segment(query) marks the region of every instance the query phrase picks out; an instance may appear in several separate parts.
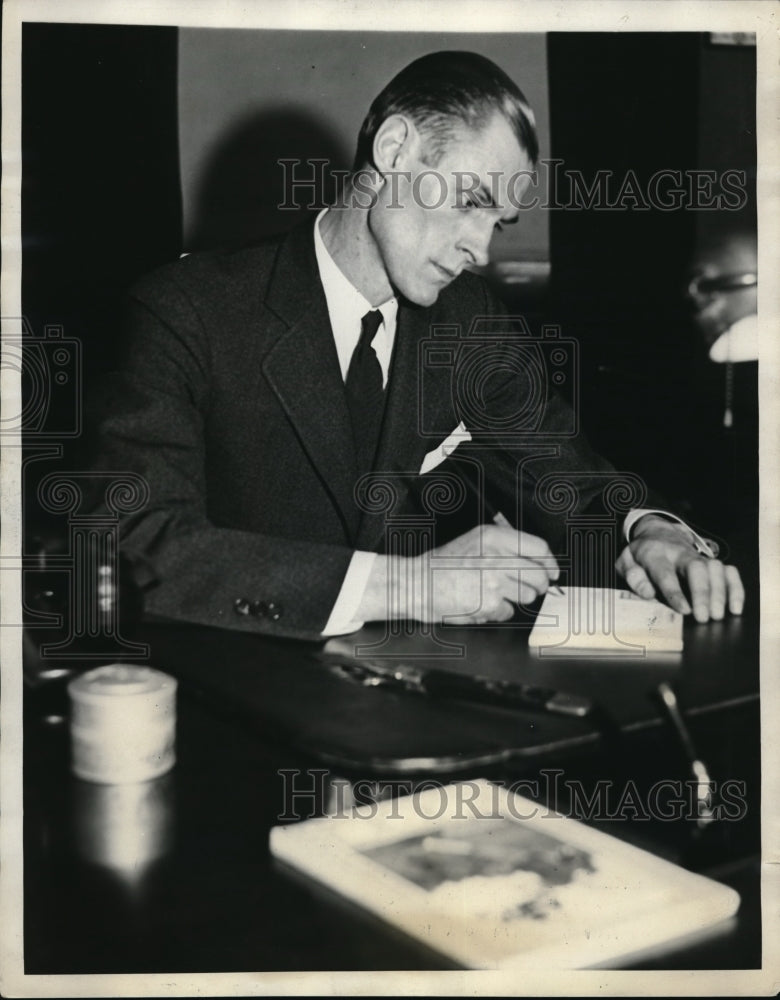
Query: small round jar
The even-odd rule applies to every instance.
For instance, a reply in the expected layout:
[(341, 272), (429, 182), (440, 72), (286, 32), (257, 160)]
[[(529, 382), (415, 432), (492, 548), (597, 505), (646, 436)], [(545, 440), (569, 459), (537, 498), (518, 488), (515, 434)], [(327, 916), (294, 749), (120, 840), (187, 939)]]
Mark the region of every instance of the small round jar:
[(79, 778), (100, 783), (119, 784), (151, 780), (169, 771), (175, 764), (176, 680), (160, 671), (147, 667), (119, 664), (111, 664), (91, 670), (70, 682), (68, 688), (71, 704), (72, 769)]

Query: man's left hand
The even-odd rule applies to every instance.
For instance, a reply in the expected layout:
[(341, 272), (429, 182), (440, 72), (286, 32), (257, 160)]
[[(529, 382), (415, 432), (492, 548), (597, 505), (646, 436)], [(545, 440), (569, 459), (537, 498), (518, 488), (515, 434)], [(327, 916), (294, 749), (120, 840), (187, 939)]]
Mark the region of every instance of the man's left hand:
[[(743, 609), (745, 594), (739, 572), (735, 566), (723, 564), (720, 560), (705, 557), (697, 551), (685, 527), (654, 515), (647, 515), (639, 520), (633, 528), (631, 541), (623, 550), (616, 562), (616, 568), (622, 574), (631, 590), (647, 599), (657, 595), (674, 609), (685, 615), (692, 613), (698, 622), (723, 619), (727, 607), (732, 614), (739, 615)], [(690, 602), (683, 590), (683, 582), (687, 585)]]

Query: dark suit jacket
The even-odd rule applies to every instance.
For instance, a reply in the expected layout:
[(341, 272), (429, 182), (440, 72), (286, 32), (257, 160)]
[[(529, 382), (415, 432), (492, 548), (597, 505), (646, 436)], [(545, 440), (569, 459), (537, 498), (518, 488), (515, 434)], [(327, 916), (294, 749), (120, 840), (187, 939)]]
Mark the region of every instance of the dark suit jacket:
[[(104, 385), (98, 469), (140, 473), (150, 485), (150, 504), (121, 523), (122, 548), (130, 560), (147, 569), (146, 610), (151, 613), (190, 621), (285, 635), (317, 636), (330, 615), (354, 549), (381, 549), (386, 512), (362, 513), (354, 499), (356, 468), (345, 394), (314, 252), (312, 225), (307, 223), (279, 242), (236, 252), (191, 255), (152, 274), (134, 287), (128, 303), (125, 363)], [(538, 372), (519, 370), (493, 332), (485, 339), (479, 331), (502, 313), (483, 280), (464, 272), (428, 310), (401, 302), (377, 469), (403, 474), (402, 494), (425, 458), (464, 418), (476, 437), (470, 448), (524, 529), (560, 539), (566, 511), (540, 510), (534, 487), (551, 472), (574, 471), (582, 505), (590, 504), (611, 467), (570, 434), (573, 415), (555, 395), (540, 388)], [(466, 337), (467, 349), (456, 379), (458, 347)], [(470, 323), (481, 316), (483, 325), (469, 334)], [(518, 468), (523, 481), (517, 495)]]

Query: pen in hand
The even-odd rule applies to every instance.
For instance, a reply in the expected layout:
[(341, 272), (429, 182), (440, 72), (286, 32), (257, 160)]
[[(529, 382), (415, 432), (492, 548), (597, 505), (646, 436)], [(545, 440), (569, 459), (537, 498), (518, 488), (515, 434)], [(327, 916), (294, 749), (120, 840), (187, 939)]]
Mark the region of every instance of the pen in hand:
[[(501, 511), (494, 508), (487, 497), (482, 494), (471, 477), (467, 475), (463, 477), (463, 481), (474, 497), (480, 505), (484, 505), (484, 512), (486, 516), (491, 518), (494, 524), (500, 527), (506, 527), (516, 530), (506, 517)], [(547, 593), (551, 593), (560, 596), (565, 596), (564, 592), (561, 587), (551, 582), (547, 589)]]
[[(501, 511), (496, 511), (493, 516), (492, 520), (496, 525), (504, 527), (513, 527)], [(551, 584), (548, 588), (548, 593), (551, 593), (557, 596), (565, 596), (564, 592), (560, 586), (556, 584)]]

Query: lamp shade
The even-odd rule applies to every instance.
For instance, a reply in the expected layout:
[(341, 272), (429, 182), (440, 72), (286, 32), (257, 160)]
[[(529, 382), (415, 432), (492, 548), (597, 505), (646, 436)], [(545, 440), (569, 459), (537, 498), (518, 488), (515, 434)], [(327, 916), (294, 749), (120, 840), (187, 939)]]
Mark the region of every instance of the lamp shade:
[(758, 326), (756, 314), (751, 314), (738, 320), (730, 326), (715, 340), (710, 349), (709, 356), (712, 361), (719, 363), (753, 361), (758, 360)]

